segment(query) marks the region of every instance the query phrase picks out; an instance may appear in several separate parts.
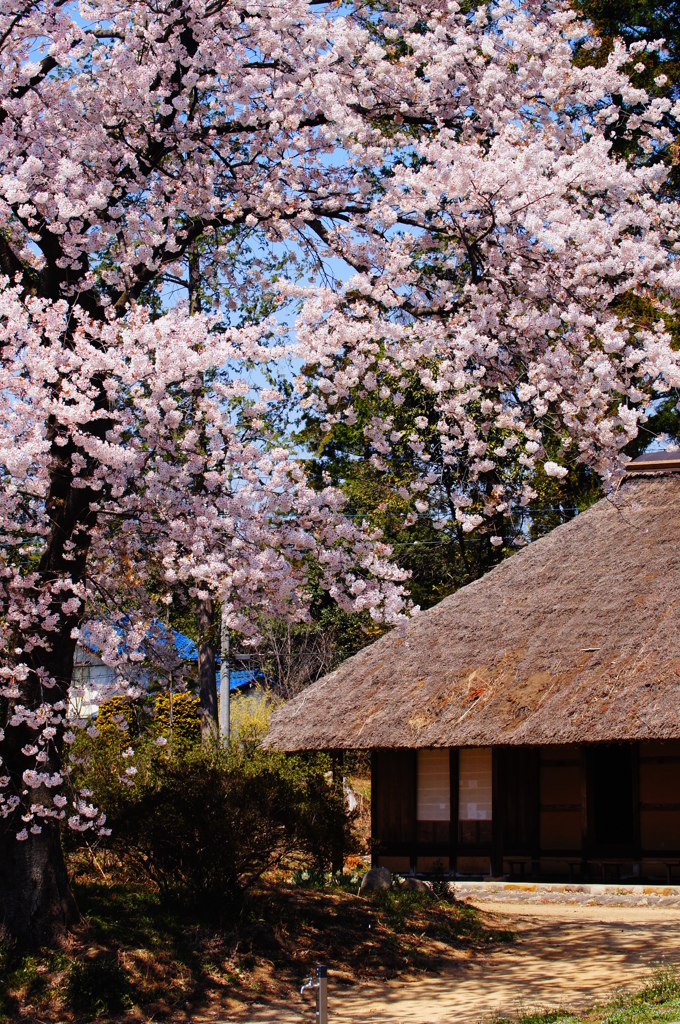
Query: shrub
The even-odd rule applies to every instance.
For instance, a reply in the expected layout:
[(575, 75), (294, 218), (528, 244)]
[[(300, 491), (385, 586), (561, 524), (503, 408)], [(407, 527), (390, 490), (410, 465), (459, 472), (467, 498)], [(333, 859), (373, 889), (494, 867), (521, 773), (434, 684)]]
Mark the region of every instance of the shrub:
[[(86, 755), (80, 757), (74, 781), (91, 789), (94, 800), (107, 815), (107, 825), (113, 830), (109, 842), (122, 860), (154, 882), (162, 891), (170, 892), (221, 916), (236, 911), (246, 890), (268, 867), (300, 850), (311, 859), (317, 870), (327, 870), (340, 840), (352, 849), (352, 818), (346, 815), (341, 795), (326, 779), (328, 763), (323, 755), (309, 758), (292, 757), (248, 743), (234, 743), (227, 749), (216, 745), (176, 744), (159, 747), (149, 738), (140, 742), (134, 755), (121, 761), (120, 750), (100, 739), (92, 742)], [(131, 777), (126, 771), (134, 766), (136, 773)]]
[[(189, 692), (179, 692), (173, 693), (172, 704), (172, 734), (173, 740), (194, 742), (200, 738), (199, 697)], [(171, 732), (170, 723), (170, 696), (166, 691), (156, 696), (155, 707), (154, 731), (169, 738)]]
[(230, 698), (230, 733), (232, 743), (248, 744), (259, 743), (265, 736), (269, 727), (269, 722), (272, 712), (284, 702), (269, 691), (257, 686), (250, 691), (233, 693)]
[(353, 826), (357, 812), (350, 814), (346, 811), (342, 787), (333, 785), (325, 768), (325, 760), (317, 756), (308, 765), (308, 771), (303, 801), (297, 823), (297, 838), (300, 849), (307, 854), (316, 873), (322, 873), (341, 860), (341, 850), (344, 854), (355, 852), (358, 847)]
[(115, 696), (102, 703), (97, 712), (96, 723), (98, 728), (114, 734), (118, 732), (123, 733), (128, 732), (132, 735), (138, 734), (140, 730), (139, 726), (138, 711), (133, 700), (129, 697)]

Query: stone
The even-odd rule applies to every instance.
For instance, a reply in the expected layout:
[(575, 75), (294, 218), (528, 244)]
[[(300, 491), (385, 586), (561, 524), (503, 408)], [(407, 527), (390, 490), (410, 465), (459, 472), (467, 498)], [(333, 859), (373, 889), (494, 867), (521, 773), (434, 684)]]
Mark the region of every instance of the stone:
[(405, 890), (432, 893), (432, 883), (428, 881), (411, 876), (405, 876), (402, 880), (401, 887)]
[(385, 867), (379, 867), (375, 868), (371, 868), (364, 876), (362, 880), (359, 892), (382, 890), (391, 888), (391, 873), (389, 869)]

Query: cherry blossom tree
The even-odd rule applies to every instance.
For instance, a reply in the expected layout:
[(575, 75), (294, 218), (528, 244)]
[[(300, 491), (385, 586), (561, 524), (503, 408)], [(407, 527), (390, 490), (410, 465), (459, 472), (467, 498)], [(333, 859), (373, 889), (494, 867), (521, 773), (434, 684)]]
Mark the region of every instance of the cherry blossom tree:
[[(78, 634), (93, 593), (115, 588), (122, 552), (141, 580), (151, 538), (160, 554), (165, 585), (184, 585), (199, 601), (221, 596), (234, 626), (247, 627), (246, 607), (302, 617), (305, 563), (314, 557), (333, 596), (346, 605), (398, 616), (403, 603), (398, 572), (375, 540), (341, 516), (341, 495), (307, 488), (303, 470), (261, 436), (257, 415), (274, 396), (262, 390), (250, 406), (251, 428), (235, 431), (229, 404), (252, 389), (242, 373), (223, 370), (283, 355), (267, 343), (276, 328), (269, 323), (249, 328), (248, 296), (262, 292), (261, 277), (240, 259), (242, 235), (268, 224), (265, 240), (304, 233), (312, 202), (318, 216), (344, 205), (346, 173), (322, 162), (363, 118), (345, 105), (343, 126), (325, 115), (331, 95), (353, 91), (354, 55), (361, 60), (368, 33), (361, 32), (339, 75), (331, 72), (330, 20), (305, 5), (94, 3), (89, 5), (5, 4), (1, 12), (0, 134), (2, 143), (0, 266), (3, 272), (3, 634), (3, 821), (0, 886), (4, 928), (25, 941), (41, 942), (73, 913), (57, 829), (61, 818), (80, 831), (106, 827), (85, 794), (69, 794), (62, 763), (67, 695)], [(187, 305), (157, 318), (172, 289), (190, 285), (186, 271), (199, 246), (206, 253), (216, 313), (212, 320)], [(127, 643), (120, 645), (120, 623), (112, 622), (102, 652), (110, 659), (138, 656), (145, 619), (128, 611)], [(196, 423), (182, 424), (183, 406), (191, 407)], [(341, 47), (348, 31), (342, 19), (336, 26)], [(237, 306), (235, 328), (227, 311)]]
[[(612, 149), (610, 126), (614, 120), (632, 152), (653, 153), (672, 142), (680, 104), (633, 86), (626, 71), (659, 43), (616, 44), (603, 67), (579, 67), (572, 62), (573, 44), (597, 45), (571, 11), (558, 9), (545, 20), (501, 3), (463, 19), (455, 5), (405, 25), (386, 15), (381, 41), (386, 53), (396, 44), (420, 64), (415, 86), (438, 95), (445, 60), (447, 81), (457, 84), (437, 106), (439, 120), (415, 113), (407, 91), (374, 188), (348, 222), (324, 233), (326, 245), (357, 270), (341, 287), (296, 289), (302, 303), (296, 336), (308, 349), (318, 344), (319, 360), (301, 375), (297, 387), (309, 419), (319, 424), (321, 446), (361, 418), (365, 452), (378, 474), (406, 449), (410, 466), (399, 492), (410, 525), (420, 515), (434, 515), (435, 527), (464, 536), (481, 529), (494, 547), (527, 541), (504, 522), (512, 507), (527, 507), (537, 494), (531, 483), (536, 473), (559, 482), (573, 465), (587, 464), (609, 481), (623, 470), (626, 448), (658, 400), (677, 402), (680, 375), (671, 329), (678, 315), (678, 206), (658, 196), (669, 172), (661, 162), (618, 159)], [(443, 59), (439, 46), (443, 38), (452, 40)], [(622, 100), (629, 115), (620, 126)]]
[[(431, 482), (430, 432), (453, 479), (455, 519), (469, 533), (501, 514), (512, 496), (501, 472), (505, 458), (522, 445), (528, 470), (537, 459), (557, 479), (571, 453), (607, 470), (644, 415), (644, 397), (678, 386), (676, 358), (663, 323), (680, 285), (675, 259), (677, 208), (657, 198), (666, 170), (651, 163), (632, 168), (612, 155), (605, 126), (621, 113), (611, 97), (622, 95), (640, 146), (664, 146), (673, 104), (631, 86), (626, 70), (636, 55), (617, 45), (603, 67), (575, 67), (572, 44), (587, 34), (570, 11), (507, 3), (466, 16), (454, 1), (352, 7), (288, 2), (97, 0), (79, 5), (0, 3), (0, 238), (2, 361), (2, 603), (3, 829), (0, 839), (0, 901), (6, 930), (25, 941), (42, 941), (72, 914), (58, 830), (61, 817), (85, 832), (107, 827), (85, 793), (70, 793), (63, 761), (66, 703), (78, 631), (101, 595), (121, 596), (116, 578), (125, 564), (143, 596), (149, 583), (182, 590), (201, 603), (223, 598), (232, 626), (248, 633), (256, 612), (302, 618), (306, 565), (313, 560), (332, 596), (344, 607), (394, 619), (404, 608), (400, 576), (380, 540), (342, 514), (342, 496), (331, 488), (310, 488), (302, 467), (267, 433), (265, 413), (278, 395), (249, 369), (294, 355), (303, 368), (300, 401), (332, 424), (353, 421), (355, 395), (377, 393), (386, 405), (366, 427), (377, 469), (399, 432), (396, 414), (410, 374), (433, 396), (433, 414), (415, 422), (407, 441), (422, 462), (415, 507)], [(109, 660), (139, 657), (152, 605), (122, 599), (129, 627), (122, 646), (120, 618), (99, 627)], [(658, 328), (640, 330), (621, 305), (630, 294), (643, 295), (659, 309)], [(471, 507), (464, 481), (493, 473), (480, 509)], [(333, 279), (338, 260), (354, 274), (345, 284)], [(285, 323), (293, 303), (300, 305), (294, 332)]]

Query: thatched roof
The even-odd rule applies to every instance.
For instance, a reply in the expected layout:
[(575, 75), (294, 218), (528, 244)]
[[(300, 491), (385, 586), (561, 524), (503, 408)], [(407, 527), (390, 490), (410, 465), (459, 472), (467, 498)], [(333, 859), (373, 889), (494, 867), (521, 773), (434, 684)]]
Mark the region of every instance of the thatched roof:
[(267, 742), (285, 750), (538, 744), (680, 737), (680, 473), (630, 478), (617, 492), (506, 560), (484, 576), (361, 651), (280, 709), (273, 717)]

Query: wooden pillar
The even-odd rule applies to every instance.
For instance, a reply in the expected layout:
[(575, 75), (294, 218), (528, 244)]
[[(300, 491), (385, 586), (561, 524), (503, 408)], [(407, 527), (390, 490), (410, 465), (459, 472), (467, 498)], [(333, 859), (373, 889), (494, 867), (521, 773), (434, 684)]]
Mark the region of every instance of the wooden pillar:
[(532, 789), (531, 796), (532, 828), (531, 833), (532, 875), (539, 879), (541, 875), (541, 844), (540, 829), (541, 807), (541, 750), (537, 747), (533, 750), (532, 763)]
[(589, 764), (588, 749), (582, 745), (579, 749), (580, 755), (580, 779), (581, 801), (581, 851), (582, 855), (581, 866), (581, 881), (585, 881), (587, 874), (587, 863), (591, 848), (592, 815), (590, 806)]
[(632, 768), (632, 793), (633, 815), (633, 857), (635, 862), (639, 864), (641, 860), (641, 841), (640, 818), (640, 743), (635, 741), (632, 745), (632, 754), (631, 758)]
[[(344, 750), (333, 752), (331, 760), (332, 768), (332, 783), (337, 797), (344, 808), (344, 788), (343, 784)], [(331, 867), (333, 874), (338, 873), (342, 874), (344, 861), (344, 815), (343, 820), (334, 838)]]
[(415, 872), (417, 868), (418, 851), (418, 831), (417, 798), (418, 789), (417, 766), (418, 760), (417, 749), (412, 750), (412, 786), (413, 798), (409, 813), (412, 815), (411, 830), (410, 856), (409, 854), (411, 872)]
[(494, 747), (492, 751), (492, 833), (491, 864), (491, 873), (493, 877), (499, 877), (502, 873), (504, 825), (505, 784), (503, 765), (504, 758), (502, 749)]
[(371, 854), (371, 867), (378, 867), (377, 851), (376, 846), (378, 811), (377, 803), (379, 790), (378, 785), (378, 758), (375, 750), (371, 750), (371, 840), (370, 844)]
[(449, 855), (450, 871), (455, 874), (457, 866), (458, 838), (459, 798), (459, 757), (457, 748), (450, 748), (449, 753), (450, 785), (450, 822), (449, 845)]

